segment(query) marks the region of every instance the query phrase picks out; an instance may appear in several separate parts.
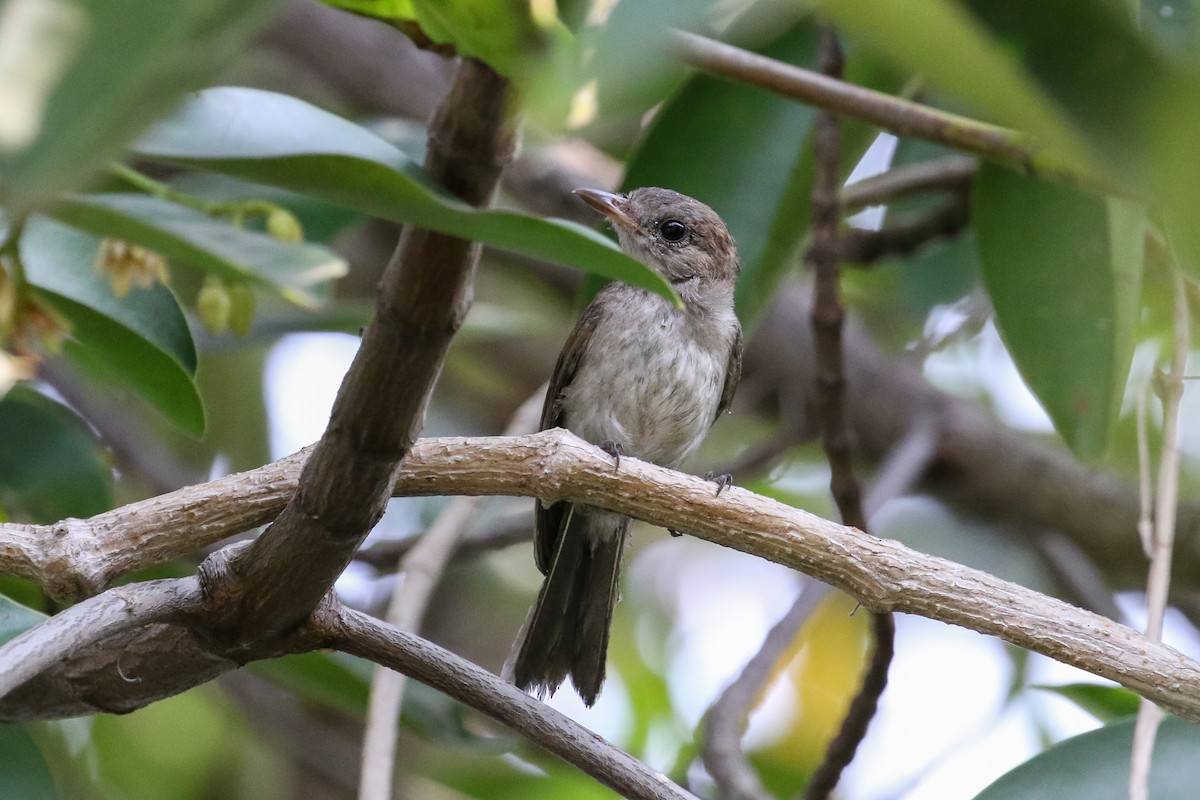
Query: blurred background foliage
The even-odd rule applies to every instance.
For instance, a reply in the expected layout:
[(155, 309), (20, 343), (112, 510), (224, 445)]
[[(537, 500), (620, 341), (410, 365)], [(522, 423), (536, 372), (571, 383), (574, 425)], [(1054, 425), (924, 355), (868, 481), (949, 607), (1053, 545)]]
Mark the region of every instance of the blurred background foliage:
[[(971, 217), (921, 244), (846, 273), (844, 289), (858, 321), (847, 342), (866, 482), (903, 437), (879, 432), (962, 414), (997, 445), (954, 457), (1020, 468), (1025, 451), (1086, 463), (1133, 487), (1137, 463), (1132, 404), (1170, 348), (1171, 274), (1182, 267), (1193, 296), (1200, 257), (1200, 161), (1193, 152), (1200, 119), (1197, 17), (1192, 0), (927, 0), (855, 2), (580, 0), (240, 0), (4, 0), (0, 9), (0, 520), (44, 523), (80, 516), (276, 458), (318, 437), (401, 223), (416, 223), (486, 243), (473, 305), (428, 411), (426, 435), (496, 433), (546, 378), (583, 295), (612, 277), (667, 291), (656, 277), (618, 253), (568, 192), (576, 186), (667, 186), (707, 201), (729, 222), (744, 261), (737, 306), (752, 340), (735, 414), (717, 424), (691, 469), (736, 466), (739, 484), (826, 516), (833, 514), (802, 379), (807, 356), (804, 269), (816, 109), (761, 89), (689, 70), (667, 52), (672, 27), (701, 32), (800, 67), (815, 68), (818, 13), (839, 25), (847, 50), (847, 81), (1017, 131), (1031, 149), (1030, 174), (969, 161)], [(0, 786), (6, 798), (353, 797), (369, 667), (335, 653), (265, 662), (132, 715), (1, 726)], [(1069, 764), (1089, 777), (1054, 789), (1057, 799), (1121, 797), (1131, 696), (1012, 649), (920, 620), (902, 619), (891, 690), (841, 794), (849, 799), (970, 797), (1012, 767), (981, 799), (1034, 797)], [(703, 714), (797, 593), (802, 578), (744, 556), (638, 525), (612, 645), (610, 686), (590, 712), (565, 692), (553, 703), (705, 797), (715, 790), (697, 760)], [(1143, 565), (1132, 525), (1126, 543), (1093, 547), (1026, 513), (1020, 474), (981, 503), (938, 483), (940, 462), (917, 485), (884, 497), (872, 511), (875, 532), (1138, 623)], [(844, 713), (868, 645), (865, 620), (848, 597), (830, 595), (797, 636), (758, 703), (744, 744), (765, 785), (782, 798), (800, 791)], [(416, 687), (405, 702), (398, 797), (607, 798), (607, 790), (431, 690)], [(525, 126), (523, 153), (509, 170), (495, 211), (470, 210), (424, 178), (424, 123), (448, 84), (454, 52), (484, 60), (517, 83)], [(539, 581), (527, 545), (478, 550), (457, 560), (431, 606), (426, 635), (487, 667), (498, 670)], [(430, 524), (444, 500), (397, 500), (338, 589), (355, 605), (380, 611), (392, 586), (387, 550)], [(851, 183), (892, 168), (941, 163), (954, 151), (845, 119), (843, 173)], [(1200, 743), (1194, 726), (1170, 721), (1160, 736), (1153, 797), (1192, 797)], [(0, 641), (56, 610), (35, 585), (0, 577)], [(1195, 557), (1179, 559), (1171, 643), (1196, 654), (1200, 581)], [(935, 210), (946, 192), (894, 197), (851, 218), (857, 229), (874, 230)], [(529, 528), (529, 501), (488, 501), (471, 534)], [(1185, 429), (1182, 527), (1194, 532), (1199, 437)], [(1041, 489), (1087, 499), (1083, 469), (1076, 485)], [(153, 576), (190, 573), (193, 562), (160, 565)]]

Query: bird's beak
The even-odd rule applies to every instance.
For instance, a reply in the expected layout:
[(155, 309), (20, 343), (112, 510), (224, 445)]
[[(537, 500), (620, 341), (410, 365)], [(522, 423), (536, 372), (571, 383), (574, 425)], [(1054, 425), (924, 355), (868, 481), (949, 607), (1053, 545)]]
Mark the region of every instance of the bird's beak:
[(636, 222), (626, 211), (628, 200), (624, 196), (600, 190), (583, 188), (573, 190), (581, 199), (605, 216), (615, 225), (630, 228), (636, 228)]

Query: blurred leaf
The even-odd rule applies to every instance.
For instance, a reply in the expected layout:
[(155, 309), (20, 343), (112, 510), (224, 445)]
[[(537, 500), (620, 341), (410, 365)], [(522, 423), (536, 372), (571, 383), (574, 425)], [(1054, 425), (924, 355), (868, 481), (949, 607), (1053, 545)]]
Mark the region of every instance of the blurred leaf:
[(840, 727), (851, 700), (859, 688), (861, 673), (870, 639), (868, 614), (857, 613), (858, 601), (840, 592), (832, 591), (818, 605), (777, 664), (780, 679), (790, 682), (796, 698), (796, 710), (776, 739), (753, 753), (753, 762), (761, 768), (764, 784), (775, 796), (793, 796), (800, 792), (824, 756), (829, 743)]
[(479, 59), (506, 76), (520, 75), (528, 65), (528, 57), (544, 50), (549, 44), (550, 33), (567, 34), (549, 5), (536, 20), (534, 13), (535, 4), (527, 0), (391, 0), (321, 0), (329, 5), (396, 24), (403, 29), (415, 24), (423, 35), (436, 44), (452, 46), (457, 54)]
[(416, 21), (413, 0), (320, 0), (327, 5), (363, 15), (389, 21)]
[[(1126, 720), (1065, 740), (1010, 771), (976, 796), (975, 800), (1124, 800), (1128, 797), (1130, 753), (1135, 720)], [(1200, 761), (1200, 727), (1175, 717), (1166, 717), (1158, 732), (1150, 774), (1149, 796), (1157, 800), (1191, 800), (1196, 797), (1196, 766)]]
[(317, 245), (285, 242), (267, 234), (241, 229), (228, 220), (222, 220), (164, 199), (135, 193), (131, 194), (89, 194), (76, 196), (55, 205), (49, 213), (59, 221), (101, 236), (110, 236), (137, 243), (155, 250), (173, 261), (190, 265), (232, 281), (247, 281), (279, 291), (290, 300), (308, 308), (320, 305), (324, 297), (308, 290), (314, 285), (344, 276), (348, 269), (346, 262), (330, 250)]
[[(4, 644), (20, 634), (47, 619), (46, 615), (40, 613), (5, 596), (0, 595), (0, 645)], [(1, 747), (0, 752), (4, 752)]]
[(36, 217), (30, 220), (19, 243), (29, 282), (38, 289), (71, 324), (71, 334), (63, 349), (89, 373), (131, 387), (170, 421), (190, 435), (198, 436), (204, 430), (204, 409), (193, 379), (196, 367), (196, 353), (187, 322), (172, 292), (162, 285), (133, 290), (125, 299), (116, 298), (109, 283), (94, 272), (93, 261), (100, 240), (52, 221)]
[(18, 724), (0, 724), (0, 751), (5, 755), (0, 761), (0, 783), (5, 797), (23, 800), (59, 800), (60, 795), (53, 779), (49, 766), (26, 726)]
[(369, 677), (361, 674), (354, 660), (336, 653), (311, 652), (255, 662), (247, 666), (247, 670), (280, 686), (310, 701), (331, 707), (356, 717), (364, 716), (367, 708)]
[[(974, 216), (985, 285), (994, 305), (997, 324), (1017, 367), (1070, 448), (1081, 458), (1094, 459), (1102, 455), (1123, 394), (1132, 349), (1130, 324), (1140, 298), (1129, 291), (1127, 265), (1116, 265), (1112, 238), (1131, 234), (1135, 226), (1110, 227), (1105, 201), (1067, 188), (1024, 177), (1000, 167), (983, 164), (975, 183)], [(1131, 253), (1133, 245), (1118, 243), (1121, 255)]]
[(0, 86), (4, 86), (4, 113), (0, 128), (0, 190), (10, 211), (24, 210), (82, 182), (90, 172), (163, 112), (183, 93), (198, 88), (220, 70), (270, 16), (278, 4), (275, 0), (190, 0), (182, 4), (152, 0), (9, 0), (0, 10), (0, 49), (8, 52), (0, 67)]
[(1074, 683), (1056, 686), (1038, 685), (1030, 687), (1057, 694), (1069, 700), (1101, 721), (1107, 723), (1138, 714), (1140, 699), (1136, 693), (1124, 687), (1091, 683)]
[[(738, 288), (739, 313), (748, 324), (762, 309), (787, 268), (795, 263), (802, 240), (807, 236), (811, 197), (813, 159), (810, 136), (818, 110), (775, 94), (698, 73), (656, 115), (653, 125), (627, 164), (624, 188), (662, 185), (709, 203), (725, 220), (736, 241), (743, 266)], [(765, 55), (789, 63), (809, 65), (815, 62), (819, 38), (816, 23), (806, 18), (785, 30), (760, 51)], [(882, 89), (894, 89), (898, 81), (860, 50), (848, 54), (847, 79)], [(875, 129), (846, 119), (842, 128), (845, 172), (858, 160), (875, 136)], [(751, 17), (740, 21), (744, 27), (756, 28), (760, 21)]]
[(248, 745), (249, 735), (238, 712), (211, 684), (162, 700), (122, 716), (103, 714), (93, 717), (93, 739), (100, 776), (109, 790), (108, 796), (125, 800), (204, 800), (208, 798), (232, 796), (231, 768)]
[(565, 220), (536, 218), (512, 212), (472, 208), (433, 185), (426, 174), (399, 151), (361, 127), (291, 97), (263, 91), (228, 87), (204, 91), (190, 98), (176, 114), (140, 141), (136, 149), (142, 157), (227, 174), (309, 195), (370, 214), (477, 241), (531, 257), (557, 262), (673, 296), (668, 283), (652, 270), (627, 256), (605, 237), (585, 227)]
[(0, 400), (0, 496), (8, 509), (38, 523), (48, 523), (69, 517), (84, 518), (109, 509), (112, 505), (112, 476), (105, 454), (86, 424), (67, 408), (27, 387), (17, 385)]

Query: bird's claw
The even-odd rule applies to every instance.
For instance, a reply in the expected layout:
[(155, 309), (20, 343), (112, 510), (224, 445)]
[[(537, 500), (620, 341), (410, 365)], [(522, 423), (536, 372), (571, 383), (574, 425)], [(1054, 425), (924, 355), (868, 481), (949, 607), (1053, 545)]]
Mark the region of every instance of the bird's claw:
[(673, 528), (667, 528), (669, 534), (673, 537), (680, 537), (684, 534), (680, 532)]
[(716, 476), (711, 470), (704, 475), (704, 480), (712, 481), (717, 483), (716, 496), (720, 495), (722, 491), (733, 484), (733, 476), (729, 473), (724, 473)]
[(623, 446), (618, 442), (614, 440), (604, 440), (597, 445), (600, 449), (614, 459), (614, 470), (619, 469), (620, 459), (623, 454)]

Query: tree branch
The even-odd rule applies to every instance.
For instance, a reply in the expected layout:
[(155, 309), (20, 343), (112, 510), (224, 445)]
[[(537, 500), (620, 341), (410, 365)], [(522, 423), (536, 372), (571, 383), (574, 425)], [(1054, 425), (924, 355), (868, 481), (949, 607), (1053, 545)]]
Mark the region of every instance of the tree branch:
[[(547, 502), (563, 500), (599, 506), (664, 527), (685, 530), (707, 540), (789, 566), (849, 593), (870, 609), (912, 613), (975, 630), (1116, 681), (1181, 716), (1200, 722), (1200, 664), (1119, 624), (983, 572), (911, 550), (897, 542), (878, 539), (734, 486), (716, 498), (708, 481), (628, 458), (617, 472), (603, 452), (561, 429), (527, 436), (504, 438), (442, 438), (417, 441), (397, 475), (397, 490), (404, 495), (482, 494), (538, 497)], [(0, 720), (87, 712), (94, 708), (59, 693), (52, 680), (58, 667), (52, 667), (38, 687), (27, 686), (0, 702)], [(217, 674), (220, 665), (188, 663), (183, 653), (167, 652), (147, 633), (139, 640), (121, 644), (132, 657), (169, 659), (173, 672), (159, 677), (153, 699), (188, 688)], [(114, 674), (99, 670), (75, 679), (92, 681), (92, 688), (122, 708), (135, 707), (145, 688), (119, 681)], [(0, 665), (11, 664), (0, 647)]]
[(546, 750), (573, 764), (600, 782), (627, 797), (660, 800), (696, 800), (692, 796), (665, 777), (603, 739), (489, 672), (433, 644), (362, 613), (342, 607), (328, 610), (322, 608), (311, 624), (327, 641), (327, 645), (403, 673), (476, 709), (519, 732)]
[(1026, 133), (984, 123), (852, 84), (691, 33), (675, 31), (672, 40), (674, 52), (684, 62), (713, 74), (755, 86), (796, 99), (835, 113), (860, 119), (902, 137), (914, 137), (970, 152), (1025, 173), (1101, 193), (1122, 193), (1107, 176), (1099, 175), (1043, 146)]
[[(286, 630), (305, 618), (349, 563), (362, 540), (384, 512), (397, 468), (423, 425), (425, 407), (451, 341), (470, 305), (472, 283), (480, 245), (412, 227), (405, 229), (398, 248), (381, 281), (375, 316), (337, 395), (328, 427), (305, 465), (295, 495), (269, 529), (239, 555), (233, 567), (239, 611), (229, 618), (231, 633), (244, 641)], [(461, 62), (455, 81), (431, 123), (425, 167), (434, 180), (471, 205), (484, 205), (492, 196), (501, 170), (514, 149), (515, 130), (508, 110), (509, 84), (484, 64), (467, 59)]]

